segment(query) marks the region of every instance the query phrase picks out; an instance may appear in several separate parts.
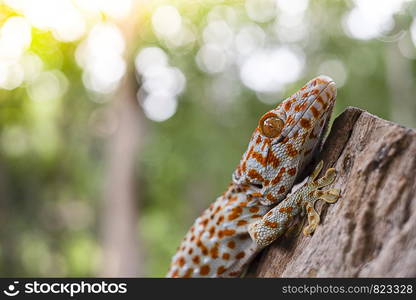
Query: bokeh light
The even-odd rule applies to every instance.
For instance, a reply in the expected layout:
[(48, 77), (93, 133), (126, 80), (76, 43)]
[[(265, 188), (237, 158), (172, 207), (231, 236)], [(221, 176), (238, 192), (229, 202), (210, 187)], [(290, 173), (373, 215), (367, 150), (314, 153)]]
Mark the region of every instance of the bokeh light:
[(177, 109), (177, 96), (181, 94), (184, 90), (186, 85), (186, 78), (180, 69), (170, 66), (167, 55), (160, 47), (147, 47), (140, 50), (135, 59), (135, 64), (136, 70), (142, 77), (143, 84), (137, 95), (138, 100), (142, 107), (146, 116), (151, 120), (159, 122), (167, 120), (174, 115)]
[(52, 70), (50, 71), (46, 71), (41, 73), (29, 84), (28, 89), (28, 93), (30, 98), (34, 101), (46, 101), (46, 102), (59, 99), (67, 90), (69, 85), (68, 81), (65, 76), (61, 71), (57, 70)]
[(393, 17), (401, 8), (405, 2), (410, 0), (378, 0), (375, 6), (373, 1), (363, 0), (354, 0), (355, 7), (346, 14), (344, 22), (344, 28), (347, 34), (348, 34), (355, 38), (365, 40), (376, 38), (388, 33), (395, 25)]
[(92, 28), (87, 38), (78, 47), (76, 55), (78, 64), (84, 69), (84, 73), (83, 80), (86, 87), (93, 91), (98, 93), (107, 94), (115, 91), (126, 70), (126, 64), (123, 56), (125, 48), (125, 42), (119, 29), (114, 25), (110, 23), (99, 23)]
[(273, 92), (281, 90), (287, 84), (295, 81), (299, 78), (304, 67), (304, 59), (300, 51), (296, 52), (289, 48), (283, 47), (273, 49), (266, 49), (258, 51), (249, 56), (242, 66), (240, 75), (243, 83), (248, 87), (256, 91), (263, 92)]

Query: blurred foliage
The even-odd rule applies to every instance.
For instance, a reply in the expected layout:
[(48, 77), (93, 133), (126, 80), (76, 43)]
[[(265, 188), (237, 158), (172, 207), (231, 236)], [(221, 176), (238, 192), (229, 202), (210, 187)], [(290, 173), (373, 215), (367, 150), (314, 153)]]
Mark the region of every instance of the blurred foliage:
[[(143, 1), (140, 28), (135, 29), (134, 40), (125, 41), (126, 46), (134, 49), (134, 57), (125, 57), (126, 66), (137, 65), (137, 77), (143, 85), (138, 92), (138, 100), (146, 116), (146, 135), (141, 137), (144, 147), (137, 155), (140, 213), (137, 228), (145, 258), (145, 273), (149, 276), (163, 276), (175, 250), (188, 227), (206, 206), (225, 190), (260, 115), (320, 72), (332, 76), (339, 85), (337, 105), (334, 114), (338, 115), (347, 106), (357, 106), (381, 117), (412, 127), (416, 127), (415, 75), (416, 41), (415, 1), (399, 1), (402, 6), (380, 14), (389, 21), (373, 32), (364, 30), (368, 24), (355, 22), (351, 14), (362, 1), (298, 0), (291, 6), (284, 8), (280, 1), (255, 0), (247, 1)], [(104, 37), (118, 38), (112, 26), (123, 23), (123, 17), (111, 15), (111, 11), (99, 8), (97, 13), (85, 18), (85, 30), (77, 36), (65, 36), (51, 25), (46, 29), (31, 22), (30, 40), (17, 60), (30, 55), (30, 69), (22, 62), (22, 71), (4, 71), (9, 59), (2, 55), (0, 31), (0, 89), (0, 270), (2, 276), (96, 276), (102, 264), (99, 223), (106, 164), (105, 147), (111, 138), (114, 125), (110, 104), (120, 78), (110, 78), (114, 70), (123, 70), (122, 63), (109, 70), (110, 77), (98, 77), (107, 70), (88, 66), (95, 57), (86, 55), (81, 63), (82, 48), (100, 25), (106, 24)], [(162, 65), (162, 70), (174, 70), (177, 77), (166, 79), (163, 74), (150, 75), (139, 68), (144, 65), (135, 57), (147, 49), (166, 56), (168, 67)], [(0, 28), (12, 17), (21, 16), (30, 19), (28, 12), (14, 7), (11, 1), (0, 1)], [(270, 60), (270, 68), (263, 70), (255, 54), (274, 53), (283, 48), (286, 60), (273, 55), (277, 61)], [(175, 22), (175, 8), (186, 31), (169, 35), (170, 21)], [(172, 82), (176, 91), (161, 98), (151, 98)], [(261, 43), (254, 37), (238, 35), (244, 27), (261, 36)], [(160, 7), (169, 8), (161, 13), (163, 22), (154, 17)], [(398, 89), (404, 94), (397, 94), (396, 82), (404, 85)], [(110, 39), (106, 52), (111, 52), (113, 43)], [(287, 73), (292, 79), (278, 81)], [(270, 82), (277, 87), (263, 86), (263, 82)], [(212, 47), (205, 52), (201, 51), (205, 45)], [(103, 62), (111, 64), (109, 55)], [(253, 59), (250, 69), (246, 62)], [(402, 112), (411, 116), (401, 118)], [(375, 0), (372, 5), (377, 12)]]

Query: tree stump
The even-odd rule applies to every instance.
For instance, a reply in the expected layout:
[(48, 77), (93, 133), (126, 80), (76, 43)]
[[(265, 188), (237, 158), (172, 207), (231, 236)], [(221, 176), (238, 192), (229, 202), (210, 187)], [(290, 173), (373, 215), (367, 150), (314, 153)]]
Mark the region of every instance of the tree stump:
[(318, 159), (324, 161), (324, 168), (320, 176), (330, 167), (335, 167), (338, 175), (331, 187), (340, 189), (342, 197), (333, 205), (324, 204), (317, 209), (321, 212), (321, 222), (312, 237), (302, 236), (282, 237), (264, 250), (250, 265), (248, 276), (261, 277), (416, 277), (416, 131), (379, 118), (359, 109), (349, 107), (335, 120)]

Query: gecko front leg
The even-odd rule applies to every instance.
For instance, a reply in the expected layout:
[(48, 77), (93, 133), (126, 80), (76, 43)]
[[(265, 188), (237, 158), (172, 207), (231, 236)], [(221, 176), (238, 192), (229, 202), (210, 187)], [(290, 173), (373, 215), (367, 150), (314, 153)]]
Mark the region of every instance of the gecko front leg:
[(340, 191), (337, 189), (320, 190), (320, 188), (330, 185), (335, 180), (336, 172), (333, 168), (328, 169), (323, 177), (316, 179), (322, 168), (323, 164), (322, 160), (317, 166), (305, 184), (298, 190), (294, 193), (290, 195), (278, 205), (272, 209), (259, 220), (251, 224), (248, 229), (249, 234), (258, 247), (263, 248), (267, 246), (283, 234), (291, 227), (294, 217), (305, 212), (307, 215), (308, 224), (303, 231), (305, 235), (311, 235), (315, 230), (320, 221), (320, 217), (315, 208), (315, 204), (318, 200), (322, 200), (328, 203), (335, 203), (340, 196)]

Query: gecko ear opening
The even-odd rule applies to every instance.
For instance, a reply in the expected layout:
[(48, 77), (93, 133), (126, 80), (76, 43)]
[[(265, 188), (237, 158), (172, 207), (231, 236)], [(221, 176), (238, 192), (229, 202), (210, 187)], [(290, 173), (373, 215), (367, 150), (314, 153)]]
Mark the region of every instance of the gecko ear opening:
[(284, 125), (284, 121), (278, 117), (274, 114), (266, 114), (260, 119), (259, 124), (260, 133), (265, 136), (269, 138), (274, 138), (280, 135), (283, 129)]

